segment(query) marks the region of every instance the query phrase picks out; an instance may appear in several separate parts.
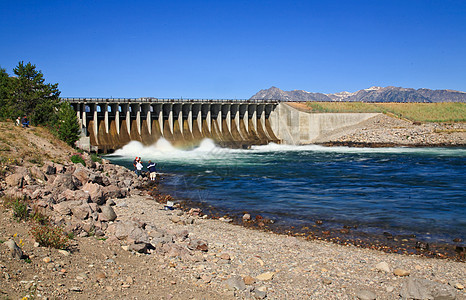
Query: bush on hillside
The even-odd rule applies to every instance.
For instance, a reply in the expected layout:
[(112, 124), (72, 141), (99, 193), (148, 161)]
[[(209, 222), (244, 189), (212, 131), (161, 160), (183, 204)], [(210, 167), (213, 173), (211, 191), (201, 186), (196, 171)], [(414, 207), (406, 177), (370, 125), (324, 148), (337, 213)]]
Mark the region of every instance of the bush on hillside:
[(79, 163), (80, 163), (84, 166), (86, 166), (86, 164), (84, 160), (81, 155), (77, 154), (76, 154), (72, 156), (71, 157), (71, 161), (76, 164)]
[(65, 249), (69, 248), (70, 244), (69, 238), (65, 235), (63, 229), (59, 227), (48, 224), (43, 225), (39, 224), (32, 225), (30, 232), (31, 234), (39, 245), (45, 247), (49, 247), (59, 249)]

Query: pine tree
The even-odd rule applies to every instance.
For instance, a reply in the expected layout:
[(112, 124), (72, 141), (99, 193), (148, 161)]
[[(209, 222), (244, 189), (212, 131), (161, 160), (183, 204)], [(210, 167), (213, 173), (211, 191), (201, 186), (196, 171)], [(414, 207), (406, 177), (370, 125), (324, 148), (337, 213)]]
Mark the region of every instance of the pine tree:
[(69, 145), (73, 147), (75, 143), (79, 138), (81, 131), (76, 114), (76, 113), (73, 109), (69, 103), (64, 102), (60, 106), (58, 114), (58, 135), (60, 139), (64, 141)]
[(10, 91), (11, 79), (5, 69), (1, 68), (0, 69), (0, 118), (3, 119), (8, 118), (10, 114), (9, 99)]
[(42, 72), (36, 70), (36, 66), (30, 63), (19, 62), (18, 66), (13, 71), (16, 76), (12, 81), (12, 93), (10, 101), (10, 105), (16, 113), (31, 115), (30, 116), (31, 121), (35, 124), (51, 124), (56, 120), (50, 119), (55, 113), (58, 104), (60, 92), (58, 89), (58, 84), (46, 84)]

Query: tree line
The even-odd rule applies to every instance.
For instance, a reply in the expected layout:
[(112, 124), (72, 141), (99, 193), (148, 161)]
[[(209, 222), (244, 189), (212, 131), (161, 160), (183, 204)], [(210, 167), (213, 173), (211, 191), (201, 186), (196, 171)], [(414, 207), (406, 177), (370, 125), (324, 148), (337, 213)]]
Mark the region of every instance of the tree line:
[(75, 142), (79, 139), (80, 129), (77, 117), (75, 112), (68, 102), (60, 102), (60, 92), (57, 84), (46, 83), (42, 71), (36, 69), (35, 64), (21, 62), (12, 70), (14, 75), (10, 76), (5, 69), (0, 67), (0, 120), (4, 121), (17, 119), (26, 116), (32, 125), (46, 127), (69, 145), (74, 146)]

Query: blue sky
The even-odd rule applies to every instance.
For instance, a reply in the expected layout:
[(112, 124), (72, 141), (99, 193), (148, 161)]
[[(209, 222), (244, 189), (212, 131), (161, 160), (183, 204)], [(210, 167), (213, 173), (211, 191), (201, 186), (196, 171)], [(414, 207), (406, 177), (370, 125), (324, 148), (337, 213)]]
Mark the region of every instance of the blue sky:
[(301, 89), (312, 92), (333, 93), (343, 91), (354, 91), (372, 86), (397, 86), (417, 88), (466, 90), (466, 1), (437, 0), (369, 1), (244, 1), (240, 0), (190, 1), (86, 1), (23, 1), (0, 0), (0, 66), (10, 74), (19, 61), (31, 62), (44, 73), (47, 82), (58, 83), (63, 97), (122, 97), (197, 98), (249, 98), (259, 90), (275, 86), (285, 90)]

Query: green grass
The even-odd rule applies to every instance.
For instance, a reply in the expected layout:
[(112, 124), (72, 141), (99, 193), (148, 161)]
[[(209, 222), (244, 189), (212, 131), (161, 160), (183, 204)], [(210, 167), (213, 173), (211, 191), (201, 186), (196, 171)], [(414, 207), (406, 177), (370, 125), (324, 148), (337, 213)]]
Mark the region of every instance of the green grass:
[(308, 102), (307, 105), (311, 110), (312, 112), (341, 113), (365, 113), (376, 112), (395, 115), (395, 116), (408, 119), (412, 121), (423, 122), (444, 122), (448, 123), (457, 122), (466, 122), (466, 103), (373, 103), (351, 102)]
[(76, 154), (72, 156), (71, 157), (71, 161), (76, 164), (79, 163), (80, 163), (84, 166), (86, 166), (86, 164), (84, 160), (81, 155)]
[(367, 103), (357, 102), (307, 102), (307, 106), (310, 107), (313, 112), (336, 113), (374, 113), (381, 112), (379, 108)]

